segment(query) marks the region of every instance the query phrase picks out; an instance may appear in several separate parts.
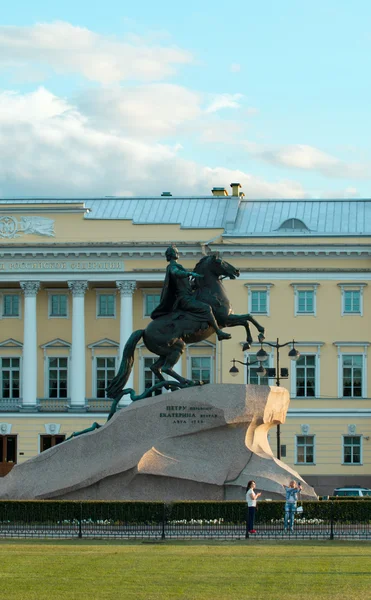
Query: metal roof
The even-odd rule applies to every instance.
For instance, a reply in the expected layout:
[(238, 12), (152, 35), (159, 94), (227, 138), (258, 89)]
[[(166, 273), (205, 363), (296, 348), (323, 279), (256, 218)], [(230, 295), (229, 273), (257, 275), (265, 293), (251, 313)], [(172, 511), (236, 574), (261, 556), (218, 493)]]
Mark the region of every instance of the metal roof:
[[(305, 236), (328, 235), (360, 235), (371, 234), (371, 200), (263, 200), (255, 201), (243, 200), (240, 204), (234, 225), (226, 231), (227, 235), (237, 236), (272, 235), (296, 235)], [(296, 229), (283, 226), (286, 221), (294, 219), (305, 225), (301, 229), (299, 223), (295, 223)]]
[[(82, 204), (91, 211), (84, 214), (85, 219), (129, 220), (138, 225), (153, 224), (178, 224), (183, 228), (224, 229), (226, 237), (265, 236), (304, 236), (371, 235), (371, 199), (292, 200), (281, 199), (257, 200), (228, 196), (178, 197), (162, 197), (121, 198), (117, 197), (95, 198), (24, 198), (0, 199), (0, 205), (59, 204)], [(287, 220), (295, 220), (289, 223), (282, 227)]]

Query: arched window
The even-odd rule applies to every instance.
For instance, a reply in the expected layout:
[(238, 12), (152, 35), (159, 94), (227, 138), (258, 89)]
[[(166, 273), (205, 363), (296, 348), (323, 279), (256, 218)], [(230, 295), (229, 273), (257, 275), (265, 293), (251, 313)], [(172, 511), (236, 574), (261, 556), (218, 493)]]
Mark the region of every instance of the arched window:
[(293, 218), (291, 218), (286, 220), (282, 223), (278, 229), (280, 231), (310, 231), (308, 227), (306, 226), (304, 222), (299, 219)]

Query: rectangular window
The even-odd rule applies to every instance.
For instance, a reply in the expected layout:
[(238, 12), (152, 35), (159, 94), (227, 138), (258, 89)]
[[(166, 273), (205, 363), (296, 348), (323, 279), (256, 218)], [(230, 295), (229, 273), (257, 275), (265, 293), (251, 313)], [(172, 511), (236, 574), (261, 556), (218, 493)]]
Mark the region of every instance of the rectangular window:
[(0, 359), (1, 399), (5, 399), (20, 398), (20, 358), (12, 357), (4, 358), (6, 357)]
[(61, 443), (65, 440), (65, 435), (41, 435), (40, 438), (40, 452), (42, 452), (51, 448), (52, 447)]
[(361, 464), (361, 436), (343, 436), (343, 464)]
[(191, 357), (191, 379), (201, 381), (205, 384), (210, 383), (212, 378), (212, 361), (211, 357), (204, 356), (206, 357)]
[(20, 298), (18, 294), (4, 294), (3, 299), (3, 318), (10, 317), (19, 317), (20, 313)]
[(98, 294), (98, 317), (115, 317), (115, 294)]
[(50, 294), (49, 299), (49, 317), (67, 317), (67, 294)]
[(115, 375), (116, 365), (116, 361), (115, 357), (98, 357), (96, 360), (96, 398), (106, 398), (106, 389), (108, 385)]
[(363, 397), (363, 355), (343, 355), (342, 360), (342, 370), (343, 392), (344, 397)]
[(144, 316), (148, 317), (159, 304), (160, 302), (161, 294), (160, 292), (158, 293), (146, 293), (145, 296), (145, 309)]
[(298, 293), (298, 300), (297, 298), (298, 303), (297, 310), (298, 313), (314, 313), (314, 290), (298, 290), (297, 295)]
[(361, 294), (360, 290), (344, 290), (344, 313), (350, 314), (360, 314), (361, 310)]
[(49, 398), (68, 398), (68, 357), (48, 357), (48, 378), (49, 382), (48, 384)]
[(259, 377), (256, 372), (261, 364), (265, 367), (269, 366), (267, 361), (263, 363), (257, 362), (256, 354), (249, 354), (247, 358), (249, 363), (248, 372), (249, 376), (248, 377), (248, 383), (258, 385), (269, 385), (269, 381), (267, 376)]
[(296, 436), (296, 462), (302, 464), (314, 464), (314, 436), (305, 436)]
[(316, 357), (313, 355), (301, 355), (295, 364), (296, 372), (296, 397), (314, 397), (316, 394), (315, 390), (316, 372)]
[(251, 312), (259, 314), (267, 314), (267, 290), (251, 290)]
[[(143, 362), (144, 366), (144, 390), (151, 388), (157, 381), (155, 375), (150, 368), (157, 359), (150, 357), (146, 357)], [(160, 395), (163, 390), (159, 389), (153, 392), (152, 395)]]

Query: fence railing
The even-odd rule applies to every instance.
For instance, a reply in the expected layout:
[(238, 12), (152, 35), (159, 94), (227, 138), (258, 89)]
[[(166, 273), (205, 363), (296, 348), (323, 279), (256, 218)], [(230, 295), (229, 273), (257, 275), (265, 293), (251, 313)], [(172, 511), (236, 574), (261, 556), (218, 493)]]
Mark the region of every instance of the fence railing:
[(259, 502), (255, 522), (256, 535), (247, 532), (247, 513), (246, 504), (242, 502), (176, 502), (172, 503), (150, 502), (88, 502), (66, 501), (0, 501), (0, 538), (72, 538), (171, 539), (245, 539), (249, 538), (272, 539), (346, 539), (371, 540), (371, 502), (348, 501), (304, 502), (304, 512), (296, 514), (293, 532), (285, 533), (284, 528), (284, 502)]

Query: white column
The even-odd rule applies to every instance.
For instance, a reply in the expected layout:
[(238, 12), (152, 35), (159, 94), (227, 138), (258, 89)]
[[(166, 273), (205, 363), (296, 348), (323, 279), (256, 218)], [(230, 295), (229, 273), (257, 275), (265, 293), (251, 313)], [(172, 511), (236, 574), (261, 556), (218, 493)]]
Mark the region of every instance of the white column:
[[(136, 288), (136, 281), (116, 281), (117, 288), (120, 290), (120, 360), (121, 362), (124, 347), (129, 337), (133, 332), (133, 295)], [(125, 387), (133, 387), (133, 372), (132, 372), (128, 381)]]
[(68, 281), (68, 286), (72, 293), (72, 333), (71, 366), (71, 385), (70, 389), (71, 401), (71, 408), (76, 407), (81, 407), (85, 405), (86, 362), (85, 333), (85, 324), (84, 301), (85, 293), (88, 287), (88, 281)]
[(36, 296), (40, 286), (40, 281), (21, 281), (20, 285), (24, 293), (24, 331), (22, 377), (23, 399), (23, 408), (36, 406), (37, 390), (37, 328), (36, 305)]

